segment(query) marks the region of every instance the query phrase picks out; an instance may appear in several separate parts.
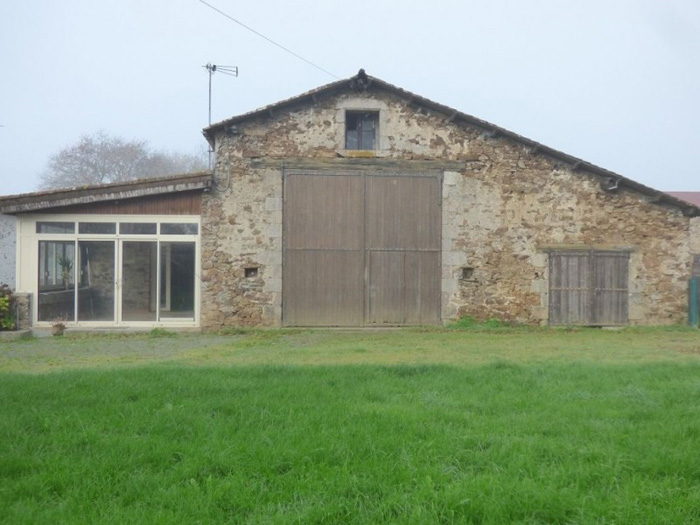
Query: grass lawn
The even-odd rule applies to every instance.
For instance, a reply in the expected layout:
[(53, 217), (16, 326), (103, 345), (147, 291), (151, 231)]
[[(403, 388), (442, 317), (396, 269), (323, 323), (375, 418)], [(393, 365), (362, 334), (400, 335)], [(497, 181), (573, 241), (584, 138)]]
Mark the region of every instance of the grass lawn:
[(700, 335), (692, 330), (650, 329), (560, 331), (478, 327), (467, 330), (438, 329), (361, 332), (278, 330), (222, 335), (181, 335), (77, 336), (0, 344), (0, 523), (690, 523), (700, 521)]

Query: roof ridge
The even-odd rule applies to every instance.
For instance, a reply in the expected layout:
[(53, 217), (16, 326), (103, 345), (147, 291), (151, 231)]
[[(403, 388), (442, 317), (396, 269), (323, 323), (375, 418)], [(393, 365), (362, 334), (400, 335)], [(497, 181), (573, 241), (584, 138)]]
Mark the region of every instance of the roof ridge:
[(266, 106), (213, 124), (202, 130), (211, 145), (215, 133), (225, 130), (239, 122), (267, 114), (273, 115), (279, 109), (309, 100), (315, 101), (319, 95), (328, 93), (343, 87), (366, 89), (375, 86), (432, 110), (445, 114), (450, 121), (459, 121), (482, 128), (490, 133), (489, 138), (504, 137), (530, 148), (538, 153), (545, 154), (569, 165), (575, 170), (585, 170), (604, 179), (601, 183), (612, 189), (617, 187), (621, 184), (650, 197), (652, 202), (657, 203), (663, 202), (679, 208), (687, 215), (695, 216), (700, 215), (700, 206), (685, 201), (579, 158), (548, 146), (509, 130), (414, 93), (366, 73), (364, 69), (360, 69), (356, 75), (333, 82)]

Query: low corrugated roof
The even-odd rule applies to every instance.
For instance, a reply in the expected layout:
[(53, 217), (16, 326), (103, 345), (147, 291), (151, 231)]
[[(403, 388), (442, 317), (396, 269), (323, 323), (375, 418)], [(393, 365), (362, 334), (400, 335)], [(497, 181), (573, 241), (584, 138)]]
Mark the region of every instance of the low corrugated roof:
[(216, 134), (245, 121), (260, 117), (272, 117), (277, 113), (303, 103), (315, 103), (318, 97), (336, 92), (352, 89), (379, 89), (401, 97), (411, 104), (444, 114), (450, 122), (462, 122), (482, 129), (493, 137), (504, 137), (528, 147), (533, 153), (544, 154), (570, 165), (573, 169), (589, 172), (602, 178), (604, 183), (616, 187), (626, 187), (648, 196), (652, 202), (668, 204), (681, 209), (686, 215), (693, 216), (700, 215), (700, 205), (677, 198), (672, 194), (659, 191), (616, 173), (547, 146), (508, 130), (398, 87), (373, 76), (368, 75), (361, 69), (357, 75), (331, 83), (270, 105), (213, 124), (202, 131), (211, 145)]
[(172, 176), (134, 180), (125, 182), (57, 189), (46, 191), (5, 196), (0, 197), (0, 213), (12, 214), (16, 213), (29, 212), (58, 207), (115, 200), (119, 200), (177, 192), (203, 190), (211, 187), (213, 180), (213, 175), (209, 172), (198, 172)]

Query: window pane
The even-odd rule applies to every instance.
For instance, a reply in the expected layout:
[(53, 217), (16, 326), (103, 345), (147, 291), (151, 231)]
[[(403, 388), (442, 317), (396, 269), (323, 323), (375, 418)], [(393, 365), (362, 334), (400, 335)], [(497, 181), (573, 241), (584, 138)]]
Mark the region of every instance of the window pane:
[(79, 222), (79, 233), (84, 234), (116, 234), (116, 223), (96, 222)]
[(157, 223), (120, 223), (120, 233), (123, 234), (146, 235), (152, 234), (156, 234), (157, 228)]
[(157, 242), (143, 242), (131, 241), (122, 243), (122, 318), (126, 321), (156, 321), (156, 297), (157, 293), (156, 284), (157, 267), (156, 263), (157, 259), (156, 254)]
[(360, 114), (352, 112), (346, 112), (346, 128), (349, 130), (357, 130), (360, 120)]
[(161, 223), (161, 234), (168, 235), (196, 235), (198, 232), (198, 225), (195, 223)]
[(346, 112), (346, 149), (361, 150), (374, 150), (376, 146), (376, 137), (378, 125), (378, 112)]
[(376, 123), (376, 114), (366, 114), (362, 116), (361, 124), (363, 131), (370, 131), (368, 130), (374, 131)]
[(54, 233), (52, 234), (75, 233), (75, 222), (53, 222), (45, 221), (43, 222), (36, 222), (36, 233)]
[(195, 260), (195, 244), (191, 242), (187, 243), (179, 243), (161, 242), (160, 249), (161, 272), (160, 277), (160, 319), (194, 319)]
[(79, 241), (80, 267), (80, 281), (78, 289), (78, 317), (80, 321), (114, 321), (115, 257), (115, 241)]
[(358, 140), (358, 135), (357, 131), (348, 129), (346, 137), (346, 149), (354, 150), (359, 149)]
[(362, 140), (360, 148), (364, 150), (371, 150), (375, 149), (375, 135), (373, 130), (367, 131), (363, 130), (362, 135)]
[(38, 298), (38, 321), (74, 321), (75, 251), (74, 241), (39, 241), (39, 256), (38, 279), (39, 283)]

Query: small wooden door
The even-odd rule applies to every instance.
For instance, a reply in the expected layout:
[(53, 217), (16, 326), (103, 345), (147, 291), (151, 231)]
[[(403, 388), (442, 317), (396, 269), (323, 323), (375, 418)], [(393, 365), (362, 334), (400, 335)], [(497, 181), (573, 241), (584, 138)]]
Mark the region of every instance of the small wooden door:
[(550, 253), (550, 272), (549, 319), (551, 325), (625, 325), (628, 321), (628, 277), (629, 253), (612, 251), (560, 251)]

